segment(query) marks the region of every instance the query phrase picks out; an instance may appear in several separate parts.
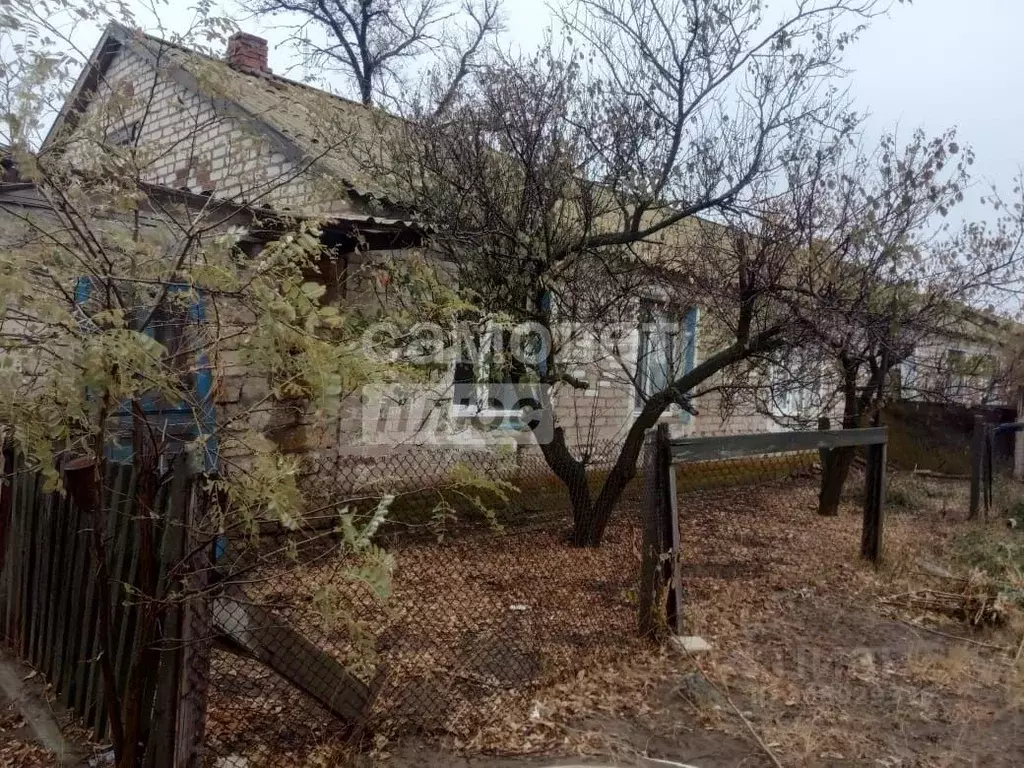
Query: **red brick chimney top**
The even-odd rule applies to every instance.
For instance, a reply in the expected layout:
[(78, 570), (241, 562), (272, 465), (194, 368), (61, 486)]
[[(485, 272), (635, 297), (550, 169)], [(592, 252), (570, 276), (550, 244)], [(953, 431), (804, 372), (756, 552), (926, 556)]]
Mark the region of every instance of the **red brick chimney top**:
[(268, 65), (268, 43), (266, 39), (250, 34), (242, 32), (234, 33), (228, 40), (226, 60), (229, 64), (239, 68), (267, 72), (271, 71)]

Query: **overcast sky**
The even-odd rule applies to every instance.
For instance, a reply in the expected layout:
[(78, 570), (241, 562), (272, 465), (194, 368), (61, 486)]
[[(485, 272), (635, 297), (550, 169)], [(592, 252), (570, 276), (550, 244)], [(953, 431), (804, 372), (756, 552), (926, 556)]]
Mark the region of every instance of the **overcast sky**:
[[(987, 215), (978, 201), (991, 182), (1008, 189), (1016, 170), (1024, 165), (1024, 86), (1024, 45), (1019, 38), (1024, 27), (1024, 2), (1020, 0), (917, 0), (911, 5), (897, 4), (886, 17), (876, 19), (848, 54), (851, 94), (858, 109), (871, 114), (867, 126), (872, 135), (896, 126), (905, 139), (920, 126), (932, 135), (954, 125), (959, 129), (962, 142), (975, 147), (977, 184), (962, 213), (969, 218)], [(550, 17), (546, 0), (504, 0), (507, 23), (506, 44), (529, 50), (541, 40)], [(272, 19), (261, 22), (241, 21), (243, 29), (268, 37), (271, 43), (271, 66), (280, 73), (289, 68), (292, 50), (281, 30), (274, 29)], [(188, 24), (186, 10), (161, 10), (163, 24), (179, 31)], [(302, 69), (291, 69), (288, 75), (302, 79)], [(239, 12), (228, 6), (227, 14), (240, 19)], [(791, 0), (775, 0), (774, 6), (787, 6)], [(139, 21), (146, 25), (146, 13), (141, 11)]]
[[(972, 144), (977, 153), (976, 174), (980, 179), (963, 212), (969, 216), (985, 215), (978, 201), (990, 182), (1008, 188), (1017, 169), (1024, 166), (1024, 43), (1020, 42), (1024, 23), (1024, 3), (1019, 0), (918, 0), (912, 5), (896, 5), (886, 17), (877, 19), (848, 53), (851, 93), (859, 110), (871, 113), (867, 128), (874, 134), (896, 126), (907, 139), (918, 126), (933, 134), (956, 125), (965, 144)], [(539, 42), (549, 18), (546, 0), (505, 0), (509, 42), (529, 49)], [(261, 32), (275, 43), (283, 38), (275, 29), (262, 26), (251, 31)], [(288, 49), (283, 45), (272, 51), (271, 58), (287, 59)]]

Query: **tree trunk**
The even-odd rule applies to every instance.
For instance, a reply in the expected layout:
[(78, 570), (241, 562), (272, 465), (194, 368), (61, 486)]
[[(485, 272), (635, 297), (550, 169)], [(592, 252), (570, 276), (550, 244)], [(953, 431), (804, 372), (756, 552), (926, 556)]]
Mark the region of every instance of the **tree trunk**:
[(822, 484), (819, 496), (819, 503), (818, 514), (825, 516), (837, 516), (843, 491), (856, 450), (850, 446), (831, 450), (825, 464), (822, 469)]
[(584, 514), (577, 514), (575, 505), (574, 510), (573, 544), (584, 547), (596, 547), (600, 546), (605, 530), (626, 486), (635, 477), (637, 464), (643, 445), (645, 429), (633, 427), (630, 431), (613, 467), (604, 482), (598, 497)]
[[(818, 514), (824, 516), (837, 516), (843, 490), (851, 468), (856, 449), (851, 446), (830, 450), (822, 467), (822, 481), (819, 497)], [(844, 402), (843, 429), (856, 428), (859, 424), (860, 404), (857, 394), (857, 382), (858, 368), (844, 363), (844, 380), (843, 384)]]
[(689, 392), (696, 386), (718, 372), (759, 352), (772, 348), (781, 333), (781, 327), (771, 328), (749, 337), (749, 317), (746, 322), (747, 329), (739, 333), (735, 342), (727, 348), (717, 352), (665, 389), (650, 397), (630, 428), (614, 465), (602, 486), (597, 499), (592, 501), (585, 465), (574, 458), (566, 447), (563, 427), (556, 427), (551, 442), (541, 442), (541, 450), (550, 468), (568, 487), (572, 503), (573, 519), (572, 542), (581, 547), (600, 547), (606, 527), (627, 485), (636, 475), (637, 463), (643, 448), (646, 431), (655, 426), (660, 416), (681, 393)]
[(556, 427), (550, 442), (541, 443), (541, 451), (550, 469), (566, 487), (569, 494), (573, 525), (571, 539), (573, 543), (582, 546), (597, 546), (589, 543), (588, 531), (592, 528), (594, 517), (594, 505), (590, 491), (585, 465), (574, 457), (566, 445), (564, 428)]

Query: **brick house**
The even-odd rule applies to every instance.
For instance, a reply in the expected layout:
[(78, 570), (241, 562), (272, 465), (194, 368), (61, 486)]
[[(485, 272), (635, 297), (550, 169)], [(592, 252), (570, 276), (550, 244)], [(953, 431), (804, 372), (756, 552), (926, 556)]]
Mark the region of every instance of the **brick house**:
[[(272, 73), (266, 40), (240, 32), (231, 37), (224, 58), (191, 50), (115, 24), (108, 27), (41, 150), (59, 146), (73, 164), (97, 159), (97, 141), (144, 148), (142, 177), (153, 189), (180, 196), (184, 205), (201, 206), (215, 200), (236, 210), (224, 225), (243, 226), (253, 211), (273, 211), (275, 215), (324, 217), (324, 238), (335, 260), (322, 266), (322, 276), (330, 285), (326, 300), (351, 303), (371, 300), (357, 269), (380, 255), (419, 247), (420, 236), (409, 214), (382, 194), (357, 160), (366, 132), (380, 129), (379, 112)], [(622, 332), (614, 365), (581, 357), (581, 372), (592, 384), (585, 390), (562, 389), (554, 392), (555, 416), (571, 443), (610, 447), (624, 436), (640, 407), (638, 388), (657, 386), (667, 361), (688, 371), (715, 345), (713, 330), (703, 324), (699, 306), (672, 313), (652, 305), (645, 323), (636, 322)], [(697, 417), (673, 407), (663, 417), (676, 433), (709, 434), (758, 432), (811, 423), (821, 408), (821, 384), (816, 393), (790, 387), (769, 398), (786, 404), (778, 409), (752, 403), (724, 412), (714, 391), (702, 398)], [(268, 417), (265, 429), (285, 450), (371, 454), (388, 452), (410, 440), (406, 433), (365, 440), (365, 401), (344, 402), (337, 424), (320, 424), (302, 412)], [(227, 409), (263, 394), (258, 384), (244, 380), (228, 359), (218, 361), (217, 408)], [(459, 377), (456, 369), (439, 389), (436, 405), (452, 414), (451, 380)]]

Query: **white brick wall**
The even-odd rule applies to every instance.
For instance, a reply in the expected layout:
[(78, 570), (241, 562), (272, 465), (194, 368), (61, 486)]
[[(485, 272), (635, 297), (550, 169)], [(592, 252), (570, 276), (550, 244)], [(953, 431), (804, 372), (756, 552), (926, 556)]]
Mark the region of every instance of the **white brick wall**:
[(97, 162), (98, 151), (93, 137), (106, 135), (139, 121), (139, 167), (143, 181), (178, 188), (186, 187), (197, 193), (206, 192), (227, 200), (308, 211), (315, 201), (317, 210), (343, 211), (352, 209), (348, 199), (325, 199), (320, 195), (323, 187), (315, 172), (302, 163), (288, 160), (275, 143), (261, 133), (259, 127), (248, 123), (173, 80), (165, 67), (156, 69), (147, 61), (128, 49), (122, 49), (113, 61), (80, 123), (79, 138), (68, 153), (75, 163)]

